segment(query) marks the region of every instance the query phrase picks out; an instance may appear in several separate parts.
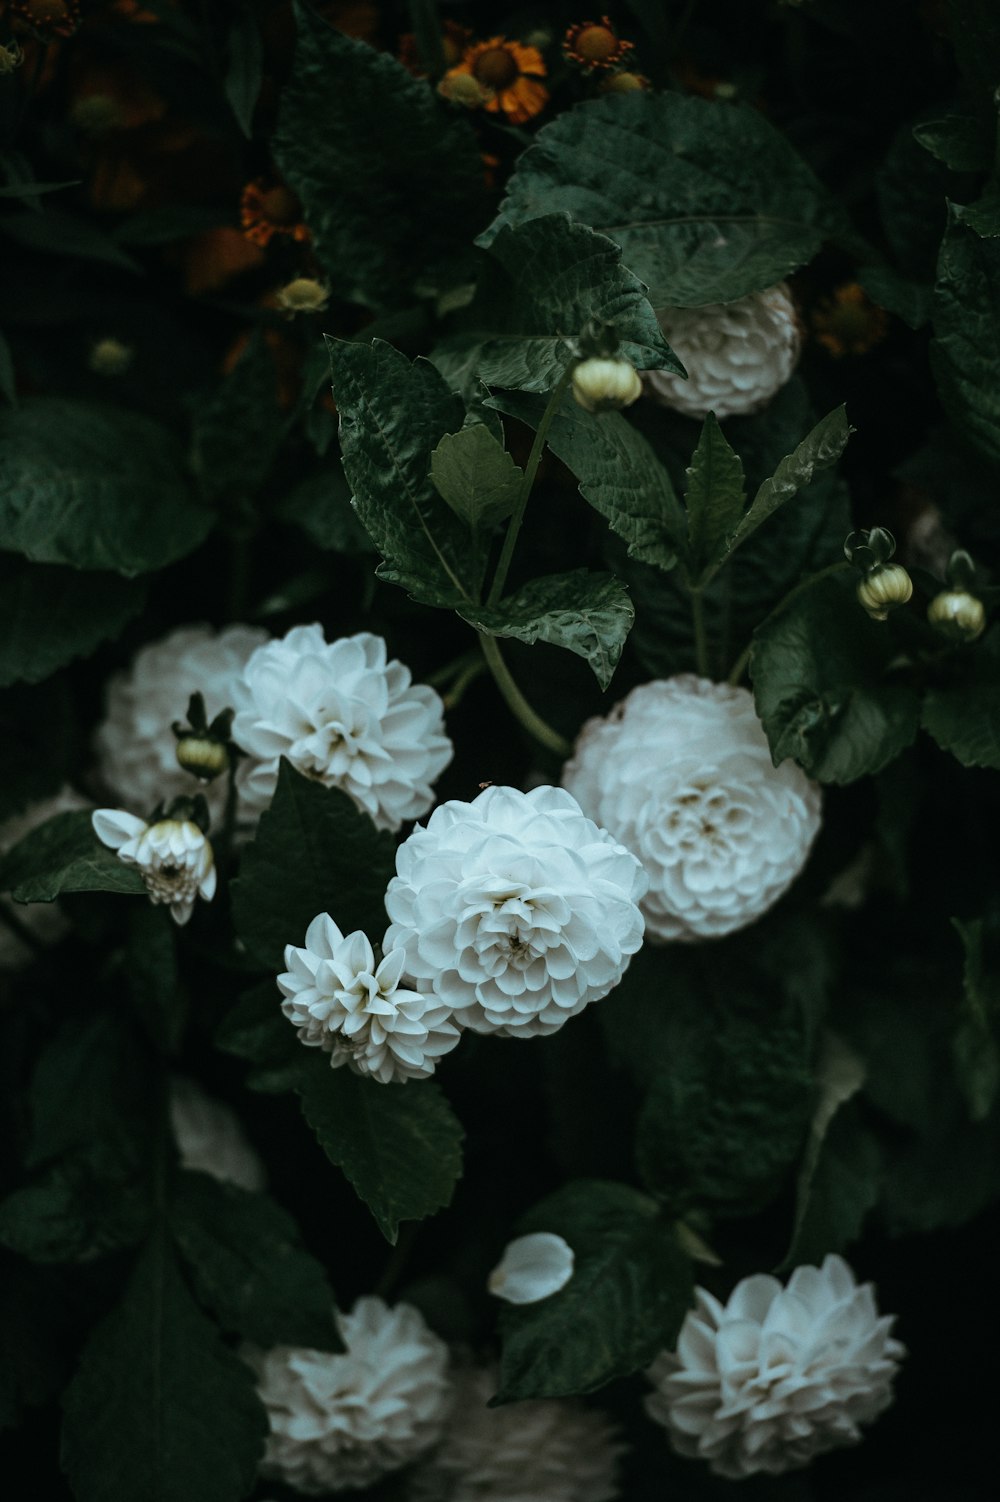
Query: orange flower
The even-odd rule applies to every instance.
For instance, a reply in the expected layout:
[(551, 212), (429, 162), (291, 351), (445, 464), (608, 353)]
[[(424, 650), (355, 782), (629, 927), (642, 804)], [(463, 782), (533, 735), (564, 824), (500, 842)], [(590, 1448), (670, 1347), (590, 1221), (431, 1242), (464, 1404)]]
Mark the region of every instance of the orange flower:
[(570, 27), (566, 33), (563, 45), (564, 55), (588, 72), (616, 68), (627, 52), (633, 49), (634, 44), (619, 37), (607, 16), (603, 16), (600, 22), (586, 21)]
[[(445, 20), (442, 27), (441, 44), (443, 58), (447, 67), (451, 68), (458, 64), (472, 37), (472, 30), (451, 20)], [(405, 33), (399, 37), (398, 61), (417, 78), (426, 76), (414, 33)]]
[(181, 259), (185, 290), (191, 296), (218, 291), (236, 276), (263, 265), (266, 258), (262, 249), (246, 238), (240, 230), (227, 226), (219, 226), (193, 238), (184, 246)]
[(79, 27), (81, 17), (79, 0), (11, 0), (10, 7), (11, 13), (32, 27), (42, 40), (50, 40), (57, 36), (68, 37)]
[(465, 75), (471, 76), (481, 88), (484, 94), (483, 107), (490, 112), (502, 112), (512, 124), (522, 124), (536, 115), (545, 107), (549, 97), (548, 90), (538, 79), (547, 76), (546, 66), (539, 49), (497, 36), (468, 47), (459, 63), (446, 73), (443, 82)]
[(888, 317), (885, 311), (870, 300), (858, 282), (850, 282), (838, 286), (831, 296), (822, 300), (811, 315), (811, 324), (816, 338), (835, 358), (866, 353), (885, 337), (888, 327)]
[(240, 217), (244, 236), (254, 244), (266, 247), (275, 235), (288, 235), (300, 243), (310, 240), (310, 231), (301, 219), (301, 205), (295, 194), (284, 184), (269, 184), (261, 177), (252, 181), (243, 189), (240, 205)]

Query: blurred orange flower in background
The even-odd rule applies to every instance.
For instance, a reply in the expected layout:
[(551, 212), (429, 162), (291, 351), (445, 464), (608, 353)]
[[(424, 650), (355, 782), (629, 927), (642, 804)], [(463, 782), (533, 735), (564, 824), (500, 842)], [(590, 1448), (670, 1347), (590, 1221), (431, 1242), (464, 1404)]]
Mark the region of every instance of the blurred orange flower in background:
[[(543, 110), (549, 99), (548, 89), (539, 80), (547, 75), (546, 63), (537, 48), (496, 36), (468, 47), (459, 63), (445, 74), (443, 83), (466, 76), (473, 78), (483, 92), (482, 107), (491, 112), (501, 112), (514, 124), (525, 123)], [(447, 87), (441, 90), (447, 94)]]

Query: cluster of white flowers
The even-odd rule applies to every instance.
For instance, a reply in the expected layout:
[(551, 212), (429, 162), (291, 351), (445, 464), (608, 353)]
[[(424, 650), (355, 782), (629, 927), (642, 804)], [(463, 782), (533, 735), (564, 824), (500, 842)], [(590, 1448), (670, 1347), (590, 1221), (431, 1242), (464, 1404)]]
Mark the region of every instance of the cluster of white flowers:
[(190, 919), (198, 895), (208, 902), (215, 894), (217, 878), (212, 847), (199, 825), (187, 818), (167, 817), (150, 824), (134, 815), (114, 809), (97, 809), (92, 816), (93, 829), (103, 844), (116, 852), (122, 862), (137, 868), (153, 904), (168, 904), (173, 920), (181, 926)]
[(223, 1182), (229, 1182), (250, 1191), (260, 1191), (265, 1185), (264, 1168), (258, 1156), (246, 1138), (235, 1114), (222, 1102), (208, 1095), (192, 1079), (176, 1076), (171, 1080), (169, 1106), (171, 1127), (182, 1168), (205, 1173)]
[(725, 1306), (703, 1288), (696, 1289), (696, 1306), (685, 1318), (675, 1353), (662, 1352), (648, 1373), (657, 1390), (646, 1400), (650, 1416), (666, 1427), (677, 1452), (706, 1460), (715, 1473), (735, 1480), (757, 1472), (776, 1474), (808, 1464), (816, 1455), (861, 1440), (860, 1426), (874, 1420), (892, 1402), (892, 1383), (905, 1348), (890, 1335), (893, 1317), (879, 1317), (872, 1284), (858, 1286), (847, 1263), (831, 1254), (820, 1267), (798, 1266), (785, 1289), (773, 1276), (756, 1275), (739, 1282)]
[[(4, 854), (39, 826), (60, 813), (75, 812), (90, 806), (67, 785), (53, 796), (35, 802), (16, 815), (0, 824), (0, 855)], [(67, 922), (56, 903), (17, 904), (0, 897), (2, 905), (39, 946), (48, 946), (58, 942), (67, 931)], [(4, 923), (0, 921), (0, 972), (19, 969), (32, 958), (32, 950)]]
[(773, 905), (802, 870), (820, 823), (820, 791), (790, 759), (775, 768), (749, 691), (685, 674), (636, 687), (606, 718), (586, 722), (563, 774), (564, 783), (586, 813), (640, 858), (650, 881), (643, 907), (650, 937), (660, 940), (718, 937), (747, 925)]
[(269, 1416), (270, 1432), (260, 1473), (310, 1495), (365, 1487), (416, 1459), (440, 1439), (452, 1397), (446, 1345), (428, 1328), (418, 1310), (403, 1303), (391, 1309), (378, 1297), (363, 1297), (356, 1302), (351, 1312), (336, 1316), (346, 1350), (339, 1354), (281, 1346), (265, 1352), (248, 1347), (243, 1354), (257, 1375), (259, 1395)]
[(781, 284), (725, 304), (656, 310), (660, 327), (687, 371), (687, 379), (667, 371), (644, 372), (643, 383), (648, 396), (688, 416), (700, 419), (712, 411), (719, 420), (728, 416), (753, 413), (768, 403), (792, 375), (801, 348), (801, 330), (787, 284)]

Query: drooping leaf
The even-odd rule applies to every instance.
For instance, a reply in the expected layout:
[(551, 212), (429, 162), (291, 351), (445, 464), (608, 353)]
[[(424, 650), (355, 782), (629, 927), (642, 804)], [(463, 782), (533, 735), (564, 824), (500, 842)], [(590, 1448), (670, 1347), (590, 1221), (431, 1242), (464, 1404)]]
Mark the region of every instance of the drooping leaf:
[(370, 817), (356, 808), (344, 792), (306, 779), (282, 759), (275, 794), (258, 827), (255, 839), (243, 854), (240, 875), (232, 887), (235, 928), (253, 957), (273, 973), (282, 969), (285, 945), (302, 943), (309, 923), (318, 913), (329, 912), (344, 933), (363, 928), (374, 944), (381, 938), (385, 922), (383, 897), (394, 868), (394, 846), (390, 833), (377, 831)]
[(165, 1234), (153, 1237), (134, 1269), (121, 1303), (100, 1323), (84, 1349), (80, 1365), (65, 1395), (61, 1463), (80, 1502), (119, 1502), (125, 1497), (154, 1499), (158, 1502), (239, 1502), (252, 1487), (268, 1426), (250, 1368), (228, 1349), (212, 1323), (199, 1311), (183, 1282)]
[[(825, 1165), (825, 1180), (821, 1191), (823, 1203), (811, 1205), (812, 1193), (828, 1133), (840, 1109), (857, 1094), (865, 1080), (865, 1063), (854, 1050), (835, 1034), (826, 1033), (816, 1071), (817, 1100), (798, 1176), (796, 1191), (796, 1210), (789, 1251), (782, 1266), (792, 1268), (799, 1262), (818, 1260), (828, 1252), (842, 1250), (841, 1236), (851, 1236), (851, 1217), (830, 1213), (839, 1193), (847, 1201), (847, 1176), (841, 1171), (836, 1152), (832, 1153)], [(868, 1177), (859, 1173), (858, 1214), (874, 1203), (874, 1184), (868, 1181), (867, 1193), (859, 1189)]]
[(1000, 390), (994, 377), (1000, 360), (1000, 240), (983, 238), (957, 220), (953, 210), (941, 247), (932, 310), (934, 337), (931, 346), (932, 367), (942, 403), (960, 434), (994, 465), (1000, 464)]
[(154, 421), (126, 410), (51, 397), (25, 399), (17, 411), (0, 409), (0, 549), (22, 553), (36, 562), (64, 564), (83, 569), (109, 569), (127, 576), (159, 568), (189, 553), (202, 542), (212, 525), (212, 513), (193, 504), (172, 437)]
[(89, 655), (103, 640), (116, 638), (126, 624), (142, 610), (146, 599), (145, 581), (129, 580), (114, 574), (90, 574), (48, 565), (28, 564), (18, 559), (0, 559), (0, 687), (16, 682), (38, 682), (72, 660)]
[(807, 1197), (799, 1205), (791, 1244), (782, 1264), (784, 1269), (805, 1263), (818, 1264), (827, 1253), (844, 1251), (860, 1234), (867, 1217), (878, 1202), (882, 1180), (883, 1164), (878, 1138), (866, 1124), (857, 1103), (849, 1100), (834, 1116), (824, 1136), (809, 1178)]
[(535, 1206), (517, 1225), (518, 1235), (545, 1230), (563, 1237), (575, 1253), (571, 1280), (558, 1292), (533, 1304), (505, 1308), (500, 1318), (501, 1350), (499, 1389), (495, 1402), (588, 1393), (645, 1367), (660, 1350), (673, 1345), (694, 1291), (690, 1264), (677, 1239), (674, 1225), (662, 1216), (653, 1200), (624, 1184), (598, 1180), (576, 1180)]
[(63, 892), (101, 891), (132, 895), (144, 893), (146, 889), (136, 868), (123, 864), (115, 853), (100, 843), (92, 828), (90, 811), (59, 813), (31, 832), (0, 859), (0, 890), (10, 891), (18, 903), (51, 902)]
[(523, 473), (484, 422), (465, 425), (458, 433), (445, 435), (431, 454), (431, 477), (439, 493), (459, 518), (472, 530), (489, 532), (509, 517), (514, 508), (523, 480)]
[(695, 579), (710, 565), (725, 553), (727, 540), (736, 529), (742, 515), (745, 497), (745, 478), (741, 460), (726, 440), (713, 413), (709, 413), (703, 425), (698, 444), (687, 472), (685, 499), (688, 515), (688, 531), (691, 554), (691, 571)]
[(383, 1235), (394, 1245), (401, 1220), (422, 1220), (449, 1204), (462, 1168), (462, 1128), (435, 1082), (410, 1080), (402, 1084), (383, 1085), (357, 1075), (345, 1067), (332, 1071), (325, 1056), (312, 1055), (305, 1063), (298, 1088), (305, 1117), (330, 1161), (341, 1168), (361, 1199), (368, 1205)]
[(511, 637), (530, 644), (539, 640), (565, 648), (588, 661), (603, 690), (609, 686), (634, 618), (634, 610), (625, 585), (613, 575), (580, 570), (533, 580), (499, 601), (495, 607), (481, 606), (459, 612), (470, 624), (492, 636)]
[(247, 5), (242, 11), (238, 11), (229, 29), (227, 66), (224, 83), (226, 96), (244, 136), (251, 137), (254, 112), (261, 86), (263, 50), (259, 23), (254, 5)]
[(567, 111), (541, 131), (519, 160), (497, 218), (482, 240), (493, 240), (501, 230), (560, 210), (604, 233), (621, 246), (623, 264), (645, 283), (654, 309), (728, 301), (771, 286), (808, 261), (839, 223), (823, 187), (783, 136), (755, 109), (673, 93), (638, 92), (589, 101)]

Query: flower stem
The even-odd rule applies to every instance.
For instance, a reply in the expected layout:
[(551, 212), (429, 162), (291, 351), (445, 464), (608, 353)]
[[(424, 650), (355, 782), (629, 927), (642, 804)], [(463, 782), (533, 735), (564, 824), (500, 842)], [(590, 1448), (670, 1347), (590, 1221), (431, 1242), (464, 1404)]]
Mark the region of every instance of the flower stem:
[(515, 505), (506, 533), (500, 557), (486, 603), (490, 607), (495, 606), (501, 598), (515, 547), (548, 433), (565, 391), (570, 382), (575, 361), (571, 362), (561, 376), (550, 397), (536, 432)]
[(504, 661), (495, 638), (481, 633), (480, 642), (485, 660), (509, 709), (529, 733), (542, 745), (561, 759), (568, 757), (572, 748), (569, 742), (544, 721), (531, 707), (522, 694)]
[(457, 707), (471, 683), (485, 671), (486, 665), (482, 658), (477, 656), (476, 660), (468, 664), (465, 668), (455, 679), (450, 688), (442, 697), (446, 711)]
[[(783, 610), (802, 592), (825, 578), (841, 573), (851, 567), (847, 561), (841, 560), (799, 581), (767, 614), (757, 628), (769, 621)], [(726, 681), (733, 686), (738, 685), (749, 663), (753, 644), (752, 639), (737, 657)]]
[(708, 649), (703, 595), (700, 588), (693, 588), (691, 592), (692, 619), (694, 631), (696, 667), (700, 676), (709, 677)]

